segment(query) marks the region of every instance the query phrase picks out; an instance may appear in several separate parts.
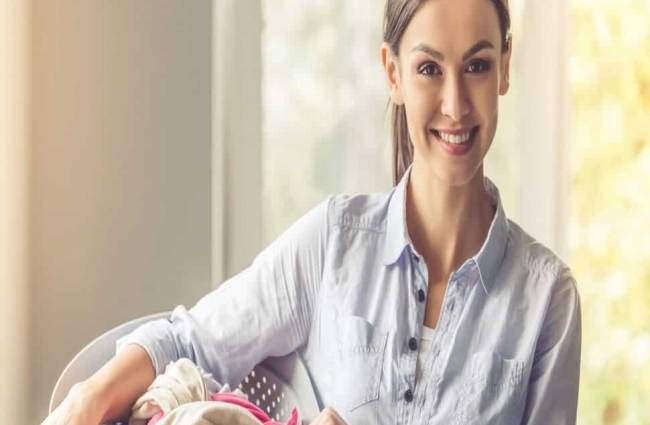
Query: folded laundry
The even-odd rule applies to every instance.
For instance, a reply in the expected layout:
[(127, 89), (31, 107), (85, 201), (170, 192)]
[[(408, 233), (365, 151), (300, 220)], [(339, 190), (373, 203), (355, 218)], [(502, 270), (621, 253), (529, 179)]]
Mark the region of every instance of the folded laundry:
[(189, 359), (181, 359), (166, 366), (165, 372), (157, 377), (147, 390), (134, 404), (128, 425), (219, 425), (223, 424), (234, 425), (300, 425), (297, 411), (294, 407), (286, 424), (274, 420), (263, 410), (248, 400), (247, 396), (238, 389), (232, 391), (228, 385), (221, 385)]
[(230, 389), (221, 385), (214, 380), (212, 376), (204, 371), (187, 358), (182, 358), (177, 361), (169, 363), (166, 367), (164, 373), (156, 377), (145, 393), (133, 404), (129, 425), (143, 425), (149, 422), (150, 418), (166, 414), (183, 404), (199, 401), (208, 401), (213, 393), (222, 390), (230, 391)]
[[(246, 395), (237, 388), (233, 393), (228, 384), (224, 384), (218, 393), (213, 393), (208, 400), (219, 401), (219, 397), (223, 396), (230, 397), (221, 401), (232, 404), (237, 404), (230, 401), (233, 399), (242, 400), (247, 403), (248, 403)], [(157, 406), (155, 404), (151, 405), (156, 412), (145, 425), (160, 425), (159, 423), (167, 414), (175, 411), (179, 406), (169, 411), (164, 411), (161, 409), (156, 410)], [(186, 402), (181, 405), (183, 405), (195, 403), (202, 400), (198, 400), (196, 401)], [(258, 417), (258, 412), (253, 413), (252, 409), (247, 409), (256, 417)], [(257, 410), (261, 411), (260, 409), (253, 405)], [(268, 425), (276, 425), (275, 423), (271, 423)], [(247, 404), (242, 406), (248, 408)], [(259, 425), (260, 421), (255, 423)], [(262, 421), (265, 425), (266, 425), (266, 422)], [(289, 425), (296, 425), (294, 424), (286, 424)]]

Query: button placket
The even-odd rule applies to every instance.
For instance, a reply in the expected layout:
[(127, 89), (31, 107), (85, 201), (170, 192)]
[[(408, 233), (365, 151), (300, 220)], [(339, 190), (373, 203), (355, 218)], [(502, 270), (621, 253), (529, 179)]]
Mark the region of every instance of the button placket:
[(465, 286), (460, 284), (458, 277), (454, 277), (450, 282), (449, 295), (445, 306), (442, 315), (444, 316), (445, 326), (448, 327), (452, 325), (455, 321), (456, 315), (454, 312), (457, 310), (456, 305), (464, 299), (465, 290)]
[[(440, 363), (445, 364), (452, 350), (454, 331), (458, 324), (459, 315), (463, 308), (456, 309), (455, 305), (459, 303), (463, 304), (467, 293), (467, 289), (465, 285), (460, 285), (456, 279), (450, 291), (449, 302), (443, 315), (444, 319), (444, 330), (440, 333), (436, 339), (436, 353), (435, 358), (430, 359), (427, 366), (432, 369), (432, 374), (430, 378), (433, 387), (437, 387), (442, 377), (438, 367), (435, 371), (433, 368)], [(437, 403), (438, 397), (438, 391), (433, 391), (434, 396), (432, 400), (433, 404)]]
[(422, 288), (422, 279), (425, 279), (423, 275), (422, 264), (418, 256), (415, 252), (411, 252), (411, 258), (414, 260), (411, 262), (412, 280), (411, 284), (413, 297), (408, 301), (411, 308), (409, 316), (414, 318), (411, 337), (407, 335), (404, 342), (405, 350), (403, 354), (405, 358), (405, 363), (408, 369), (404, 372), (397, 372), (403, 375), (404, 381), (407, 385), (406, 388), (410, 391), (412, 400), (416, 383), (417, 356), (417, 352), (419, 345), (419, 330), (418, 323), (422, 323), (425, 313), (422, 302), (422, 297), (426, 298), (424, 291), (416, 288)]
[[(430, 384), (436, 387), (440, 378), (439, 372), (436, 368), (440, 362), (441, 347), (447, 347), (451, 342), (450, 335), (454, 333), (449, 331), (450, 324), (454, 321), (451, 319), (453, 308), (454, 303), (459, 293), (456, 276), (450, 277), (443, 301), (444, 305), (442, 310), (438, 328), (440, 330), (435, 334), (431, 343), (430, 352), (425, 361), (426, 372), (429, 376), (425, 378), (426, 382), (423, 389), (425, 392), (429, 393)], [(437, 400), (437, 391), (434, 391), (434, 401)]]
[(415, 320), (413, 328), (414, 332), (405, 342), (406, 350), (404, 354), (406, 362), (409, 366), (409, 370), (413, 373), (406, 372), (404, 375), (407, 385), (403, 391), (402, 398), (405, 402), (402, 406), (406, 409), (402, 412), (408, 417), (408, 409), (415, 408), (411, 403), (416, 399), (417, 388), (419, 385), (416, 381), (416, 373), (420, 333), (422, 323), (424, 319), (426, 294), (428, 272), (423, 262), (415, 252), (411, 252), (411, 256), (412, 260), (410, 264), (412, 273), (411, 293), (413, 297), (409, 303), (412, 307), (411, 314), (415, 316)]

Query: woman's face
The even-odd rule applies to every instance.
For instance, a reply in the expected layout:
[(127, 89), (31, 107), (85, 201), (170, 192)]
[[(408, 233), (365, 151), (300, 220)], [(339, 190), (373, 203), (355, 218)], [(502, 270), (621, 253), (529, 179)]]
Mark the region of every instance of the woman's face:
[(409, 133), (414, 145), (414, 163), (421, 162), (440, 179), (453, 186), (463, 185), (470, 181), (480, 167), (495, 135), (498, 112), (498, 95), (507, 93), (510, 50), (502, 51), (502, 38), (496, 8), (490, 0), (428, 0), (415, 14), (403, 34), (399, 47), (399, 58), (392, 57), (386, 44), (382, 45), (382, 59), (386, 68), (393, 102), (405, 105)]

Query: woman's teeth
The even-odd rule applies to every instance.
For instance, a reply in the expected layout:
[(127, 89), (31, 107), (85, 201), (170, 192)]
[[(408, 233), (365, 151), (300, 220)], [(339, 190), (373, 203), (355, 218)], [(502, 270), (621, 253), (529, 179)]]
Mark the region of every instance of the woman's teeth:
[(470, 139), (472, 131), (471, 130), (461, 134), (453, 134), (447, 133), (437, 130), (436, 132), (440, 138), (444, 141), (448, 143), (455, 144), (461, 144), (466, 142)]

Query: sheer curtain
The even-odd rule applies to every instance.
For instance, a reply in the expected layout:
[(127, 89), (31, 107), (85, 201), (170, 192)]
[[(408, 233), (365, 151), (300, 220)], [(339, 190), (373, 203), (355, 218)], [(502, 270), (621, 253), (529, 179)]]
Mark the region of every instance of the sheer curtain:
[(542, 2), (529, 0), (517, 0), (513, 5), (517, 35), (515, 67), (517, 92), (515, 101), (516, 132), (521, 151), (521, 176), (519, 221), (526, 230), (543, 243), (551, 248), (566, 261), (568, 261), (567, 211), (569, 178), (568, 162), (569, 124), (569, 81), (568, 77), (569, 31), (568, 25), (569, 2), (558, 0), (550, 0)]
[(262, 1), (264, 24), (262, 39), (263, 69), (262, 87), (263, 101), (262, 147), (264, 224), (265, 241), (269, 241), (306, 211), (331, 193), (386, 191), (390, 188), (389, 133), (384, 120), (388, 95), (379, 58), (383, 5), (376, 1), (319, 0), (307, 3), (295, 0)]

